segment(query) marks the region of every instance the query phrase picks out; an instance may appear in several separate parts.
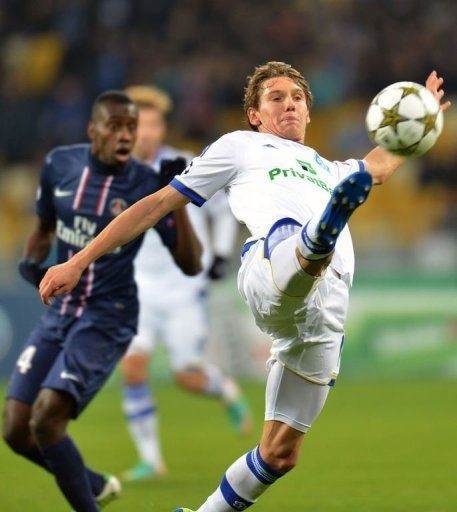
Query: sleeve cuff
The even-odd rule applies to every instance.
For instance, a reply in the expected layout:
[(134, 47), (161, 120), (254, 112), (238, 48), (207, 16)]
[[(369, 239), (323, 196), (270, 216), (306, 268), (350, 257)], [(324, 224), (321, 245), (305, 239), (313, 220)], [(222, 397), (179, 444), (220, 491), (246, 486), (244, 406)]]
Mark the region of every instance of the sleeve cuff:
[(197, 206), (201, 207), (207, 200), (181, 182), (175, 177), (169, 184), (174, 187), (177, 191), (186, 196), (191, 200), (191, 202)]
[(366, 172), (365, 164), (363, 160), (357, 160), (359, 167), (359, 172)]

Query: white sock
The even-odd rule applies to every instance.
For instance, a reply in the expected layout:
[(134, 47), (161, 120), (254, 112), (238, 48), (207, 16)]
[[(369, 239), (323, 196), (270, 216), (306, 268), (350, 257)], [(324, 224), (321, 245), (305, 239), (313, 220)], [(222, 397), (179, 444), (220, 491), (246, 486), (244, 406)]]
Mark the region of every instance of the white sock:
[(231, 512), (234, 510), (244, 510), (254, 504), (260, 495), (264, 493), (281, 475), (272, 470), (261, 458), (258, 446), (255, 449), (239, 458), (236, 462), (231, 465), (224, 476), (220, 485), (216, 490), (196, 512)]
[(158, 470), (162, 469), (164, 465), (158, 432), (158, 421), (157, 412), (154, 399), (148, 384), (146, 383), (137, 386), (124, 386), (123, 395), (123, 408), (126, 416), (129, 429), (141, 460), (149, 464)]
[(213, 365), (205, 365), (202, 372), (205, 374), (207, 381), (203, 392), (207, 395), (219, 398), (226, 404), (232, 403), (239, 399), (241, 394), (238, 385), (230, 378), (222, 374), (219, 368)]
[(320, 215), (314, 215), (308, 223), (304, 225), (297, 239), (297, 245), (300, 253), (305, 259), (312, 260), (316, 260), (323, 259), (333, 252), (335, 246), (329, 247), (325, 247), (318, 243), (318, 234), (317, 230), (320, 220)]

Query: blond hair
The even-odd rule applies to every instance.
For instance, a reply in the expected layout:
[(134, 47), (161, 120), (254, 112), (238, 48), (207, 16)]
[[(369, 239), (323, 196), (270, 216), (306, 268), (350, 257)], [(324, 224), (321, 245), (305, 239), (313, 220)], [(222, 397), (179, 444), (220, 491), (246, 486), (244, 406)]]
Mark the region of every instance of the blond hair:
[(171, 99), (167, 93), (156, 87), (147, 85), (137, 85), (126, 88), (125, 92), (130, 99), (140, 108), (149, 108), (156, 109), (164, 115), (168, 114), (171, 110), (173, 105)]
[[(311, 91), (308, 83), (299, 71), (298, 71), (290, 65), (283, 62), (275, 61), (270, 61), (263, 65), (256, 67), (253, 74), (247, 77), (247, 84), (245, 88), (244, 103), (244, 109), (246, 116), (249, 108), (253, 108), (258, 110), (261, 91), (263, 82), (268, 79), (279, 77), (287, 77), (292, 79), (304, 92), (308, 109), (311, 109), (313, 99)], [(257, 127), (249, 123), (252, 129), (257, 131)]]

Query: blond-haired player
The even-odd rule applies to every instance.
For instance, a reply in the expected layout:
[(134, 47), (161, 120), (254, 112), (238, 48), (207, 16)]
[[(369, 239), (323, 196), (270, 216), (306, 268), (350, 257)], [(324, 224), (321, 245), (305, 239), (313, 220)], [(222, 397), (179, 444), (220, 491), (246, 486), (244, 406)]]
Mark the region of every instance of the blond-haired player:
[[(53, 296), (71, 290), (78, 281), (82, 270), (98, 257), (147, 229), (166, 213), (191, 201), (201, 205), (220, 188), (226, 188), (232, 211), (238, 220), (246, 224), (252, 235), (245, 246), (238, 282), (240, 293), (249, 305), (259, 327), (272, 337), (272, 345), (266, 394), (265, 424), (259, 445), (233, 463), (226, 472), (219, 486), (197, 510), (201, 512), (227, 512), (249, 508), (276, 481), (296, 465), (305, 433), (322, 410), (331, 384), (338, 374), (349, 290), (354, 268), (353, 248), (347, 224), (349, 217), (366, 199), (372, 184), (382, 184), (405, 161), (377, 147), (360, 160), (328, 161), (304, 144), (306, 128), (310, 120), (311, 94), (307, 83), (298, 71), (284, 63), (271, 62), (257, 68), (248, 82), (245, 100), (245, 112), (253, 131), (240, 131), (226, 134), (217, 141), (165, 189), (137, 203), (114, 221), (86, 248), (65, 264), (51, 269), (41, 283), (40, 292), (45, 304)], [(443, 81), (434, 71), (427, 79), (426, 85), (440, 102), (444, 93), (440, 88)], [(441, 108), (450, 106), (448, 101)]]
[[(145, 480), (164, 473), (165, 469), (158, 430), (158, 411), (148, 378), (148, 369), (152, 353), (160, 337), (167, 348), (171, 365), (176, 382), (186, 390), (219, 399), (225, 407), (233, 426), (242, 433), (247, 433), (252, 425), (250, 415), (237, 384), (204, 358), (204, 350), (208, 335), (208, 322), (207, 299), (209, 278), (223, 278), (225, 263), (231, 255), (236, 239), (237, 223), (230, 211), (225, 195), (222, 191), (217, 194), (202, 208), (191, 205), (186, 206), (187, 213), (204, 249), (202, 259), (203, 272), (193, 277), (185, 276), (174, 262), (154, 230), (147, 231), (141, 248), (135, 261), (135, 277), (138, 288), (140, 311), (138, 330), (121, 365), (124, 384), (123, 403), (127, 423), (139, 455), (139, 462), (123, 474), (127, 481)], [(151, 167), (152, 172), (172, 174), (183, 170), (192, 157), (190, 153), (164, 144), (166, 133), (166, 116), (172, 108), (172, 103), (168, 95), (156, 87), (141, 85), (129, 87), (126, 92), (139, 108), (138, 135), (133, 155)]]

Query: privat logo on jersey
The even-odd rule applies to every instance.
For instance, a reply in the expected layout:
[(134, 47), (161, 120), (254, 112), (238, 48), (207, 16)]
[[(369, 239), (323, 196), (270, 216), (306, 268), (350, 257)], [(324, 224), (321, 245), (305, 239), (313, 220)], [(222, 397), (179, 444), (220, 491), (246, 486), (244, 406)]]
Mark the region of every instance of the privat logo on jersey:
[(297, 170), (292, 168), (287, 169), (275, 168), (268, 171), (268, 174), (270, 181), (274, 181), (278, 179), (291, 178), (296, 179), (296, 178), (310, 182), (322, 189), (331, 194), (333, 190), (332, 188), (328, 186), (325, 182), (315, 176), (317, 172), (312, 165), (307, 162), (297, 160), (297, 162), (300, 166), (303, 172)]

